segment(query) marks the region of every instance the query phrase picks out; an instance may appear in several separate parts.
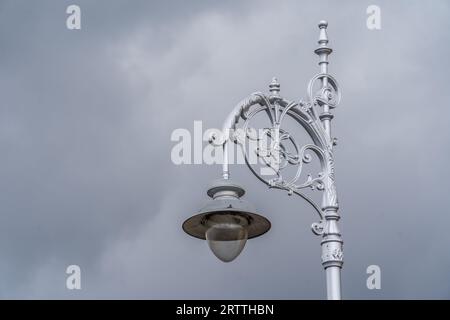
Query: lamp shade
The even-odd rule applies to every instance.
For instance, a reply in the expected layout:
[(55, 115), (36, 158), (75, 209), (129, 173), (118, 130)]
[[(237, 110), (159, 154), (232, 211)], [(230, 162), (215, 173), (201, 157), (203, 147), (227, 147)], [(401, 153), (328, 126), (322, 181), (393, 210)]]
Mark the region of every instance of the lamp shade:
[(208, 201), (204, 207), (196, 214), (183, 223), (183, 229), (187, 234), (200, 239), (206, 239), (206, 234), (209, 229), (215, 225), (226, 224), (234, 224), (239, 225), (246, 229), (248, 239), (259, 236), (267, 232), (271, 226), (270, 221), (256, 212), (255, 208), (247, 201), (241, 199), (245, 192), (243, 188), (230, 180), (221, 179), (215, 181), (209, 189), (207, 193), (212, 199)]

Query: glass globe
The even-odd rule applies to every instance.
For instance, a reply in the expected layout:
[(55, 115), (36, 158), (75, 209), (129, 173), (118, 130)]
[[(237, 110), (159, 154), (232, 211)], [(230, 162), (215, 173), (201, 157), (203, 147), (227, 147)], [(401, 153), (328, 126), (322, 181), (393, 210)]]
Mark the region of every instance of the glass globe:
[(235, 223), (218, 223), (212, 225), (206, 232), (206, 240), (211, 250), (217, 258), (224, 262), (231, 262), (241, 253), (246, 243), (248, 236), (247, 228)]

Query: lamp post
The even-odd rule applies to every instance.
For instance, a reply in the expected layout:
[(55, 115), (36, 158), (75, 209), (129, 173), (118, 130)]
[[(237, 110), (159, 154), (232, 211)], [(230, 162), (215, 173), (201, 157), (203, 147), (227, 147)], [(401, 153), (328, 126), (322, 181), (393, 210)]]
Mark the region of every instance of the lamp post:
[[(222, 178), (214, 182), (206, 194), (212, 198), (203, 209), (183, 223), (183, 230), (190, 235), (207, 241), (214, 254), (223, 261), (230, 262), (239, 255), (248, 239), (262, 235), (270, 229), (271, 223), (262, 216), (246, 201), (240, 198), (245, 194), (244, 189), (230, 179), (229, 162), (229, 142), (242, 143), (243, 139), (258, 141), (258, 146), (255, 150), (256, 157), (274, 174), (265, 176), (256, 170), (245, 152), (245, 160), (249, 168), (256, 177), (271, 188), (285, 190), (291, 195), (295, 194), (306, 200), (314, 209), (320, 218), (319, 222), (311, 224), (313, 233), (321, 237), (322, 263), (326, 273), (327, 297), (333, 300), (341, 299), (341, 285), (340, 274), (343, 263), (343, 241), (338, 227), (339, 215), (335, 183), (333, 150), (337, 140), (331, 136), (332, 111), (340, 102), (341, 94), (337, 82), (328, 72), (328, 57), (333, 51), (328, 46), (327, 21), (320, 21), (319, 26), (320, 32), (318, 46), (315, 52), (319, 57), (320, 72), (311, 79), (308, 86), (308, 100), (295, 102), (280, 97), (280, 85), (275, 77), (269, 87), (269, 95), (254, 93), (239, 103), (230, 113), (223, 126), (223, 136), (212, 135), (211, 142), (223, 148), (223, 171)], [(294, 138), (283, 126), (283, 120), (289, 116), (306, 131), (313, 142), (299, 146)], [(265, 113), (270, 121), (270, 127), (261, 129), (257, 135), (249, 129), (249, 123), (258, 113)], [(309, 174), (305, 177), (304, 170), (305, 166), (315, 158), (320, 164), (320, 172), (314, 175)], [(317, 190), (322, 193), (322, 201), (320, 206), (309, 196), (304, 193), (308, 189)], [(282, 175), (286, 166), (295, 166), (296, 170), (293, 178), (287, 179)], [(236, 130), (242, 122), (241, 131)], [(261, 141), (265, 141), (267, 146), (261, 145)], [(289, 144), (294, 152), (288, 151)]]

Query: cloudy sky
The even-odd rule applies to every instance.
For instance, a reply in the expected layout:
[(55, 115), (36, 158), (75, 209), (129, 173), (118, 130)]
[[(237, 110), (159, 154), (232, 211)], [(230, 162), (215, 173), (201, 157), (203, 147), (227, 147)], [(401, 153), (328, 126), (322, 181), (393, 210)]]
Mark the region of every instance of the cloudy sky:
[[(336, 152), (336, 175), (341, 208), (345, 255), (343, 274), (343, 297), (360, 299), (450, 298), (449, 210), (446, 201), (450, 187), (450, 120), (449, 59), (450, 2), (442, 1), (124, 1), (0, 0), (0, 298), (225, 298), (325, 298), (325, 279), (320, 260), (320, 240), (311, 233), (310, 226), (316, 219), (313, 211), (301, 200), (265, 187), (242, 166), (234, 168), (238, 181), (248, 189), (246, 197), (273, 222), (271, 232), (249, 242), (240, 257), (232, 263), (224, 264), (212, 255), (204, 242), (183, 234), (180, 224), (205, 203), (207, 185), (219, 175), (220, 167), (203, 165), (174, 165), (171, 160), (171, 133), (178, 128), (193, 130), (194, 120), (202, 120), (205, 128), (219, 127), (235, 103), (255, 91), (266, 91), (272, 77), (278, 76), (284, 97), (297, 100), (306, 96), (307, 81), (318, 72), (316, 49), (318, 33), (317, 21), (328, 19), (330, 44), (333, 49), (329, 71), (338, 79), (343, 91), (342, 103), (335, 111), (332, 134), (340, 139)], [(78, 264), (82, 272), (82, 290), (66, 289), (66, 266)], [(73, 3), (81, 6), (81, 30), (66, 29), (66, 8)], [(366, 289), (366, 267), (373, 264), (381, 266), (381, 290)], [(381, 8), (381, 30), (368, 30), (366, 8), (373, 3)]]

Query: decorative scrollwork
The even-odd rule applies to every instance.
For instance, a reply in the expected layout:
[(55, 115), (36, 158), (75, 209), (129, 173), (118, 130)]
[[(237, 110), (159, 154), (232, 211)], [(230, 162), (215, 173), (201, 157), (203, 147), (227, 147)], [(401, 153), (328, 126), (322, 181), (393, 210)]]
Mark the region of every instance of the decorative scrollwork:
[(324, 220), (321, 220), (321, 221), (317, 223), (313, 223), (311, 226), (311, 228), (314, 234), (320, 236), (318, 235), (322, 235), (324, 232), (325, 223)]
[[(326, 105), (330, 108), (334, 108), (339, 104), (341, 96), (336, 80), (328, 74), (318, 74), (311, 79), (308, 88), (308, 101), (291, 102), (284, 99), (279, 95), (279, 84), (275, 78), (270, 85), (271, 95), (267, 96), (259, 92), (253, 94), (239, 103), (225, 122), (224, 129), (233, 131), (225, 134), (225, 141), (216, 137), (211, 137), (211, 142), (217, 145), (224, 144), (229, 140), (241, 145), (246, 163), (253, 174), (271, 188), (286, 190), (289, 195), (296, 194), (302, 197), (315, 208), (320, 218), (319, 222), (312, 224), (312, 231), (318, 235), (323, 234), (325, 217), (324, 208), (338, 205), (335, 185), (334, 168), (334, 162), (332, 150), (335, 140), (329, 137), (322, 123), (322, 115), (319, 115), (318, 107)], [(283, 125), (286, 117), (290, 117), (302, 125), (312, 138), (313, 142), (300, 145), (289, 131)], [(302, 192), (306, 189), (324, 192), (324, 201), (321, 207)], [(265, 113), (270, 124), (258, 130), (254, 129), (250, 124), (259, 113)], [(318, 159), (321, 169), (314, 173), (306, 173), (305, 165), (311, 163), (314, 159)], [(321, 89), (314, 93), (314, 88), (320, 80)], [(243, 120), (240, 127), (236, 126)], [(292, 167), (294, 170), (285, 170)], [(249, 147), (253, 144), (254, 148)]]
[[(340, 103), (341, 97), (341, 93), (337, 82), (331, 75), (327, 74), (318, 74), (310, 80), (308, 87), (308, 97), (310, 101), (317, 103), (321, 105), (327, 104), (330, 108), (334, 108)], [(314, 90), (317, 82), (320, 81), (319, 86), (320, 87), (315, 93)]]
[[(266, 166), (265, 174), (252, 170), (257, 175), (259, 179), (265, 181), (269, 186), (284, 189), (291, 192), (307, 188), (320, 190), (324, 190), (325, 186), (325, 171), (320, 172), (315, 175), (307, 174), (304, 180), (300, 181), (304, 167), (303, 165), (311, 162), (313, 153), (318, 157), (321, 163), (327, 163), (326, 151), (314, 144), (305, 144), (301, 148), (292, 135), (286, 130), (281, 127), (281, 123), (276, 122), (277, 119), (282, 120), (286, 114), (292, 115), (288, 112), (294, 108), (305, 107), (305, 104), (298, 104), (290, 103), (284, 107), (270, 102), (268, 97), (262, 97), (263, 105), (259, 104), (246, 110), (242, 117), (245, 120), (241, 130), (246, 133), (245, 137), (237, 134), (236, 139), (239, 143), (243, 143), (245, 138), (257, 142), (257, 146), (256, 150), (249, 150), (249, 152), (255, 152), (257, 157)], [(249, 124), (252, 119), (261, 112), (268, 112), (272, 127), (263, 128), (257, 131), (251, 128)], [(296, 166), (295, 176), (287, 180), (282, 174), (284, 169), (290, 165)], [(254, 162), (248, 160), (248, 155), (246, 151), (245, 155), (248, 166), (254, 165)], [(268, 180), (267, 176), (276, 176)], [(275, 115), (279, 113), (278, 117)]]
[[(245, 161), (253, 174), (270, 187), (287, 191), (289, 195), (296, 194), (307, 200), (316, 210), (321, 222), (324, 219), (322, 209), (310, 198), (300, 191), (307, 188), (322, 191), (326, 188), (326, 166), (322, 165), (321, 171), (313, 175), (304, 173), (304, 165), (310, 163), (316, 156), (323, 165), (327, 162), (326, 151), (320, 146), (309, 143), (300, 146), (292, 134), (282, 127), (281, 121), (287, 116), (293, 117), (298, 113), (302, 115), (303, 122), (311, 126), (316, 125), (313, 111), (310, 103), (283, 103), (258, 93), (258, 102), (246, 108), (242, 108), (241, 117), (244, 121), (240, 129), (234, 131), (232, 138), (234, 142), (243, 145)], [(271, 127), (265, 127), (257, 130), (250, 126), (250, 122), (260, 113), (266, 113), (270, 122)], [(323, 222), (313, 224), (313, 232), (320, 235), (323, 230)], [(292, 166), (296, 167), (292, 176), (288, 177), (283, 174), (285, 169)], [(255, 142), (256, 146), (253, 150), (245, 150), (245, 141)], [(264, 175), (258, 170), (257, 165), (262, 165), (266, 170)], [(260, 161), (256, 163), (250, 160), (252, 156)]]

